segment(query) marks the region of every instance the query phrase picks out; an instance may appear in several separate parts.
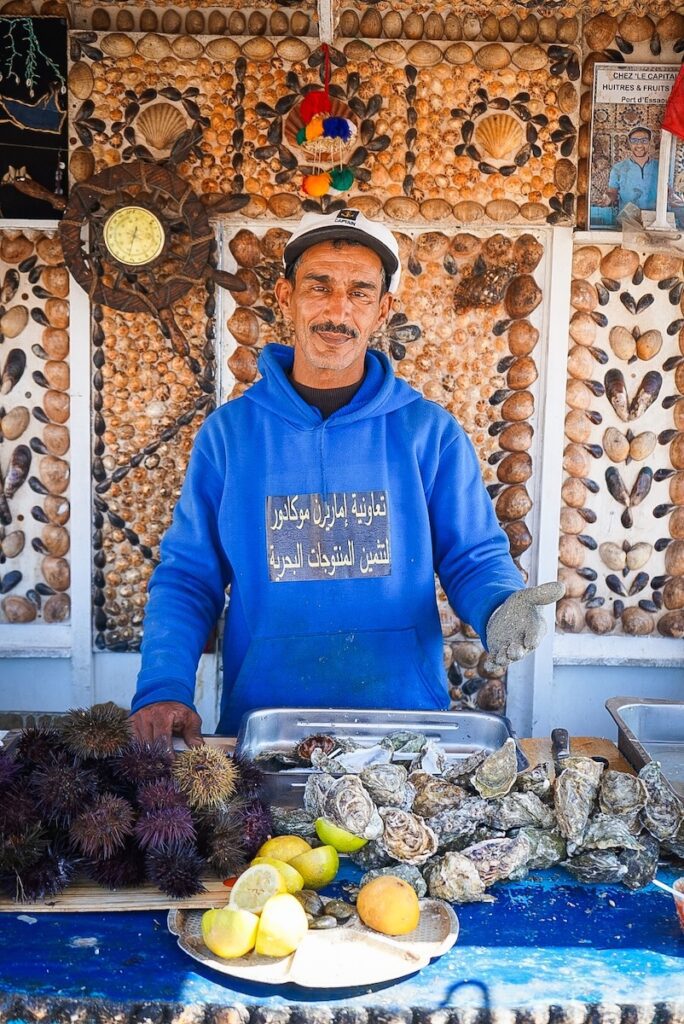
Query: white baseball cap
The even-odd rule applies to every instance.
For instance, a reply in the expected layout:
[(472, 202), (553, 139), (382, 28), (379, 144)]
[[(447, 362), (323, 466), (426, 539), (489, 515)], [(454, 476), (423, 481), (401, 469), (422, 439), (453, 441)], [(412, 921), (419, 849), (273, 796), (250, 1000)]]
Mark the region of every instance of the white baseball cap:
[(358, 210), (346, 208), (330, 214), (308, 213), (304, 214), (299, 224), (292, 234), (284, 249), (283, 260), (286, 272), (304, 251), (313, 245), (326, 241), (340, 239), (359, 242), (373, 251), (380, 257), (388, 279), (388, 290), (391, 294), (397, 291), (401, 274), (398, 245), (392, 233), (385, 225), (368, 219)]

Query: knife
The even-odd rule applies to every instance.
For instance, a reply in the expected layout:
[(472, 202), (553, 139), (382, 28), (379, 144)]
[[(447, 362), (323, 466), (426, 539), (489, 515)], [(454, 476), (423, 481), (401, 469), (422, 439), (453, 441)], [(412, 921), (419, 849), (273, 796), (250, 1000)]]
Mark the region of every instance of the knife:
[[(570, 749), (570, 740), (568, 730), (561, 728), (554, 728), (551, 732), (552, 755), (555, 765), (560, 767), (563, 761), (572, 756)], [(597, 755), (590, 758), (608, 768), (609, 763), (607, 758)]]

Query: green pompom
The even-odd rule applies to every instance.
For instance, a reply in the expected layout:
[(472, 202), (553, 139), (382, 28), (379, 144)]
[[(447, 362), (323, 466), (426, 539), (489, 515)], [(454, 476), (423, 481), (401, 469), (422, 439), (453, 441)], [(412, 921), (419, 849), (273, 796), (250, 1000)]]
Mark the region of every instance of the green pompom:
[(296, 135), (296, 142), (300, 145), (306, 141), (306, 129), (303, 125), (298, 131)]
[(331, 188), (337, 191), (342, 192), (346, 191), (352, 187), (354, 180), (354, 175), (350, 168), (345, 167), (340, 168), (336, 168), (330, 171), (331, 184)]

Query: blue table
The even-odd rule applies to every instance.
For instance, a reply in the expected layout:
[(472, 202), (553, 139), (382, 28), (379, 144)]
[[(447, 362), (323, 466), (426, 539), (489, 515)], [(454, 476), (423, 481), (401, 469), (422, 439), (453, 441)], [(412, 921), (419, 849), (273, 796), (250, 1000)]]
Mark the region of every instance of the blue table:
[[(41, 914), (21, 921), (21, 912), (0, 914), (0, 1022), (82, 1020), (86, 1022), (167, 1021), (227, 1024), (365, 1024), (370, 1021), (397, 1024), (527, 1024), (577, 1022), (624, 1024), (668, 1024), (684, 1021), (684, 942), (669, 894), (651, 887), (633, 893), (620, 886), (581, 885), (560, 869), (535, 873), (522, 882), (499, 884), (492, 889), (497, 903), (456, 907), (462, 929), (454, 949), (420, 972), (397, 982), (361, 989), (317, 990), (247, 984), (202, 967), (179, 950), (162, 913)], [(658, 876), (671, 884), (677, 873), (663, 869)], [(356, 869), (348, 866), (343, 871), (350, 878)]]

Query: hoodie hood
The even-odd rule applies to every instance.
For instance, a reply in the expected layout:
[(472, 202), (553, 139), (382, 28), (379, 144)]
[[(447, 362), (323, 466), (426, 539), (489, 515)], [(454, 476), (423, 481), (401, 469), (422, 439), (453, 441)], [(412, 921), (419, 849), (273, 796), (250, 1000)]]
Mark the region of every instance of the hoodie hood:
[[(288, 376), (294, 362), (294, 349), (285, 345), (269, 344), (261, 352), (258, 365), (263, 378), (245, 392), (244, 398), (253, 402), (274, 413), (296, 429), (309, 430), (319, 427), (323, 421), (320, 411), (307, 403), (293, 388)], [(369, 349), (365, 358), (365, 375), (361, 386), (350, 403), (332, 415), (325, 421), (328, 429), (392, 412), (419, 399), (420, 395), (405, 382), (396, 379), (388, 358), (381, 352)]]

